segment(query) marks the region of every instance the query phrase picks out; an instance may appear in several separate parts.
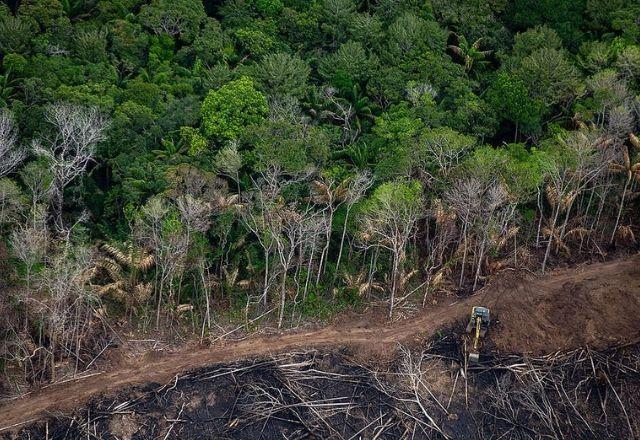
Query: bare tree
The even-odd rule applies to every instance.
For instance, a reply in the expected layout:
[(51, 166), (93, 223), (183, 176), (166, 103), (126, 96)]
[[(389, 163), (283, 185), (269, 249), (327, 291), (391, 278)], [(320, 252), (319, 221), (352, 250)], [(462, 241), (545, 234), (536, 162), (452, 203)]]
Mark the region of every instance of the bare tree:
[(20, 225), (11, 232), (10, 241), (12, 249), (15, 255), (25, 265), (25, 279), (28, 291), (31, 287), (31, 278), (33, 267), (42, 261), (46, 253), (49, 243), (49, 236), (46, 224), (43, 218), (40, 222), (30, 222), (25, 225)]
[(630, 131), (634, 128), (635, 122), (633, 114), (628, 105), (621, 105), (615, 107), (609, 111), (606, 132), (615, 142), (618, 145), (622, 144)]
[(176, 206), (180, 214), (182, 222), (186, 227), (187, 233), (199, 232), (203, 233), (207, 231), (211, 223), (211, 216), (213, 209), (210, 204), (196, 198), (189, 194), (179, 197), (176, 201)]
[(318, 221), (316, 221), (319, 215), (308, 207), (301, 209), (295, 203), (288, 206), (280, 206), (274, 210), (270, 217), (271, 223), (270, 230), (276, 233), (273, 236), (276, 252), (281, 269), (278, 328), (282, 327), (286, 302), (287, 290), (287, 279), (290, 271), (296, 263), (295, 255), (300, 252), (305, 240), (317, 230)]
[(254, 182), (252, 190), (246, 193), (243, 198), (241, 217), (244, 225), (257, 239), (263, 251), (265, 265), (263, 283), (263, 289), (261, 297), (263, 304), (266, 305), (269, 291), (274, 279), (270, 271), (271, 267), (270, 258), (275, 245), (272, 237), (275, 231), (271, 231), (272, 224), (270, 217), (272, 214), (272, 206), (276, 200), (280, 195), (284, 185), (282, 179), (283, 173), (279, 167), (268, 167), (262, 174), (262, 178)]
[(79, 361), (79, 352), (85, 336), (92, 330), (91, 324), (93, 312), (99, 304), (99, 299), (91, 290), (88, 283), (90, 276), (92, 264), (92, 256), (89, 250), (83, 247), (74, 247), (68, 242), (63, 242), (60, 249), (51, 256), (45, 268), (38, 276), (39, 287), (47, 295), (42, 299), (30, 298), (35, 304), (44, 323), (44, 328), (49, 344), (47, 351), (52, 381), (55, 381), (56, 371), (56, 357), (66, 355), (71, 355)]
[(43, 135), (42, 140), (35, 140), (32, 146), (34, 153), (48, 160), (52, 176), (52, 203), (54, 223), (57, 230), (60, 231), (64, 229), (63, 218), (64, 189), (77, 177), (84, 173), (88, 165), (94, 158), (97, 144), (104, 139), (106, 129), (108, 125), (107, 119), (94, 107), (85, 107), (69, 104), (55, 104), (48, 107), (46, 114), (46, 121), (53, 126), (53, 132)]
[(293, 175), (288, 175), (279, 165), (271, 164), (260, 172), (260, 177), (253, 181), (253, 188), (244, 194), (242, 201), (241, 219), (244, 226), (257, 238), (260, 245), (263, 249), (265, 264), (262, 298), (262, 302), (266, 305), (269, 290), (277, 278), (277, 272), (273, 272), (274, 266), (271, 258), (276, 246), (273, 236), (279, 232), (279, 224), (274, 218), (275, 212), (278, 208), (283, 190), (290, 185), (306, 180), (314, 170), (309, 170)]
[(449, 270), (445, 265), (445, 253), (448, 248), (458, 238), (459, 232), (457, 225), (457, 216), (455, 210), (448, 206), (439, 198), (432, 199), (430, 208), (427, 212), (429, 218), (432, 219), (433, 225), (427, 224), (425, 230), (426, 234), (425, 241), (425, 267), (427, 274), (426, 286), (423, 297), (423, 306), (426, 304), (427, 296), (431, 289), (441, 287), (445, 281), (445, 273)]
[(333, 221), (335, 213), (345, 201), (347, 189), (347, 181), (342, 182), (338, 182), (332, 177), (323, 176), (320, 180), (315, 180), (311, 182), (311, 197), (314, 203), (324, 205), (326, 210), (326, 224), (324, 245), (321, 253), (316, 282), (319, 285), (320, 279), (325, 272), (328, 258), (328, 253), (330, 245), (333, 228)]
[(359, 135), (361, 130), (358, 124), (354, 124), (353, 118), (356, 114), (352, 104), (345, 100), (340, 99), (337, 95), (337, 90), (332, 87), (326, 87), (321, 92), (323, 97), (335, 110), (326, 110), (322, 113), (325, 117), (341, 125), (342, 129), (342, 145), (344, 146), (353, 143)]
[(494, 181), (490, 185), (485, 193), (481, 195), (482, 199), (480, 206), (482, 208), (475, 219), (474, 226), (476, 238), (476, 268), (472, 290), (476, 290), (477, 285), (488, 248), (493, 244), (499, 243), (498, 237), (509, 237), (509, 226), (513, 218), (516, 204), (511, 202), (505, 186), (500, 181)]
[(367, 190), (371, 187), (373, 180), (370, 172), (365, 171), (357, 174), (356, 176), (349, 180), (344, 197), (346, 205), (346, 212), (341, 237), (338, 256), (336, 262), (335, 277), (337, 277), (341, 261), (349, 218), (353, 206), (363, 198)]
[[(601, 135), (598, 131), (579, 132), (571, 133), (567, 138), (561, 140), (554, 158), (550, 161), (546, 171), (547, 177), (547, 199), (552, 207), (552, 211), (546, 231), (549, 238), (542, 264), (542, 269), (544, 273), (553, 243), (560, 244), (564, 237), (570, 213), (578, 195), (598, 178), (609, 165), (613, 152), (610, 139)], [(563, 211), (565, 215), (564, 221), (558, 230), (558, 224), (559, 216)]]
[(29, 191), (31, 198), (31, 215), (34, 225), (40, 220), (43, 215), (46, 217), (46, 212), (52, 185), (52, 178), (48, 168), (44, 168), (40, 163), (32, 162), (21, 168), (20, 175), (22, 181)]
[(458, 248), (462, 247), (462, 254), (461, 270), (459, 282), (460, 287), (463, 283), (469, 248), (469, 236), (472, 229), (474, 221), (481, 210), (481, 196), (487, 189), (487, 185), (478, 178), (472, 176), (456, 180), (444, 195), (445, 202), (453, 208), (462, 224), (462, 228), (461, 237), (458, 244)]
[[(471, 150), (475, 143), (473, 137), (461, 135), (449, 129), (441, 129), (433, 130), (424, 136), (420, 141), (419, 147), (423, 152), (424, 157), (420, 157), (421, 172), (426, 173), (430, 179), (436, 179), (441, 180), (446, 179), (450, 175), (452, 170), (456, 168), (464, 156)], [(429, 172), (429, 168), (434, 168), (438, 171), (433, 175)]]
[(417, 222), (423, 215), (422, 186), (416, 183), (388, 182), (377, 188), (362, 215), (361, 220), (362, 239), (366, 248), (371, 247), (381, 248), (390, 251), (392, 259), (391, 282), (391, 293), (388, 317), (392, 319), (396, 295), (400, 282), (400, 276), (406, 256), (407, 245)]
[[(306, 263), (306, 276), (303, 293), (303, 299), (306, 298), (311, 278), (313, 264), (316, 250), (321, 242), (327, 227), (327, 220), (325, 215), (321, 212), (316, 215), (307, 219), (302, 230), (301, 248), (299, 258), (298, 272)], [(296, 298), (297, 300), (297, 291)]]
[(177, 290), (176, 281), (180, 279), (186, 266), (186, 259), (189, 247), (189, 235), (175, 208), (162, 196), (157, 196), (150, 199), (141, 209), (141, 215), (135, 227), (136, 238), (141, 245), (147, 246), (153, 250), (156, 263), (156, 279), (155, 283), (157, 295), (156, 327), (159, 327), (161, 309), (165, 296), (168, 303), (172, 302), (176, 297)]
[(18, 133), (11, 113), (6, 109), (0, 109), (0, 178), (5, 176), (14, 171), (19, 164), (23, 161), (26, 156), (26, 149), (18, 144)]

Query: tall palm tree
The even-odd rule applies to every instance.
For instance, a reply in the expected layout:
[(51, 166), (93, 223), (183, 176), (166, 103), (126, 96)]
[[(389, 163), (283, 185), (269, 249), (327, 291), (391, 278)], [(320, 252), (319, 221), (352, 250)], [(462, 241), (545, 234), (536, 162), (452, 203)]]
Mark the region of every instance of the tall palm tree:
[(170, 163), (175, 164), (183, 162), (185, 158), (184, 154), (186, 153), (187, 147), (183, 142), (177, 140), (177, 142), (170, 138), (165, 140), (164, 138), (160, 140), (160, 144), (161, 148), (153, 149), (152, 152), (158, 160), (165, 161)]
[(480, 48), (483, 38), (479, 38), (474, 42), (470, 44), (463, 35), (455, 35), (458, 41), (458, 45), (448, 45), (449, 50), (453, 52), (463, 64), (467, 73), (470, 73), (476, 66), (488, 64), (487, 57), (494, 51), (490, 50), (481, 50)]

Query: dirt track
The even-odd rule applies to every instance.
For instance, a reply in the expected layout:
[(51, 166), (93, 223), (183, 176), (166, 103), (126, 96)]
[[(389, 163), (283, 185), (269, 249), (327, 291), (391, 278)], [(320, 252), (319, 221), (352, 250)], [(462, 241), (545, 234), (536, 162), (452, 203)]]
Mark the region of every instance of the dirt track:
[(164, 383), (172, 379), (179, 372), (215, 363), (225, 362), (247, 357), (263, 356), (296, 348), (331, 346), (357, 346), (389, 348), (400, 342), (434, 334), (437, 330), (465, 319), (472, 305), (481, 304), (489, 306), (498, 321), (490, 333), (491, 343), (500, 351), (513, 352), (543, 353), (584, 345), (600, 348), (614, 344), (636, 340), (640, 334), (640, 256), (564, 270), (540, 278), (506, 271), (476, 295), (455, 303), (428, 308), (416, 317), (385, 326), (343, 324), (311, 331), (252, 338), (216, 345), (211, 348), (177, 352), (156, 358), (143, 356), (127, 362), (115, 369), (75, 381), (52, 386), (0, 406), (0, 432), (55, 412), (68, 411), (81, 406), (94, 396), (115, 391), (125, 387), (148, 382)]

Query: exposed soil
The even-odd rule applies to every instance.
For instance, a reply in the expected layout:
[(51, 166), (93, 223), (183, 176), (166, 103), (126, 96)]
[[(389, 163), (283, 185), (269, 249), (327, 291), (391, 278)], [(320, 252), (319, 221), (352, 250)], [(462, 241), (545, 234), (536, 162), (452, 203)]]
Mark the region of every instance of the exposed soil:
[[(258, 337), (218, 344), (208, 348), (183, 350), (152, 357), (142, 356), (132, 359), (123, 359), (121, 364), (95, 375), (66, 383), (53, 385), (4, 403), (0, 408), (0, 431), (53, 414), (68, 411), (82, 406), (91, 398), (104, 394), (113, 394), (126, 387), (148, 383), (167, 383), (179, 373), (212, 364), (275, 354), (299, 348), (349, 346), (354, 352), (363, 351), (373, 356), (393, 351), (398, 343), (410, 343), (430, 337), (439, 330), (465, 321), (472, 305), (482, 304), (491, 308), (496, 325), (492, 327), (486, 349), (494, 347), (501, 352), (538, 354), (585, 345), (600, 349), (614, 344), (636, 341), (640, 335), (640, 256), (561, 270), (543, 277), (513, 272), (503, 272), (477, 294), (459, 301), (428, 307), (415, 317), (386, 325), (359, 319), (357, 323), (347, 322), (315, 330)], [(123, 422), (123, 437), (128, 428)]]

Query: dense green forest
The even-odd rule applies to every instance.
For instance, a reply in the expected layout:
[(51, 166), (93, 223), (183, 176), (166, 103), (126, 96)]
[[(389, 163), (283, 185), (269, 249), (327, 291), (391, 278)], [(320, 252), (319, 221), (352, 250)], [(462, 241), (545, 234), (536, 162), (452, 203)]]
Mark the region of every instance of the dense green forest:
[(434, 292), (478, 289), (493, 272), (508, 266), (545, 270), (563, 261), (575, 261), (635, 247), (638, 230), (640, 86), (640, 3), (633, 0), (248, 0), (16, 0), (0, 3), (0, 349), (4, 368), (20, 365), (29, 381), (54, 379), (58, 362), (69, 359), (79, 369), (94, 359), (101, 336), (123, 321), (140, 330), (173, 329), (207, 337), (231, 322), (289, 327), (372, 301), (386, 301), (390, 319), (399, 305), (426, 303)]

